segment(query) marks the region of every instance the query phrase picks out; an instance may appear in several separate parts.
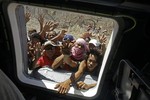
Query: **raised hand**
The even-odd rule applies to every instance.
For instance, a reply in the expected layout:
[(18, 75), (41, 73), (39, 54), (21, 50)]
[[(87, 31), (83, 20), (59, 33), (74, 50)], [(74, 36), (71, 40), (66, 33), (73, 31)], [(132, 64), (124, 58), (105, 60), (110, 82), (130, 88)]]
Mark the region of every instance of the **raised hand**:
[(39, 41), (37, 44), (36, 42), (35, 49), (35, 56), (37, 60), (41, 55), (42, 48), (41, 47), (41, 43)]
[(26, 14), (25, 12), (25, 22), (27, 23), (31, 18), (31, 13), (27, 12)]
[(61, 31), (58, 35), (60, 39), (61, 37), (61, 41), (66, 34), (67, 30), (64, 29), (62, 30)]
[(44, 23), (44, 20), (45, 14), (39, 14), (38, 18), (37, 18), (40, 24), (40, 31), (42, 31)]
[(71, 52), (72, 45), (69, 40), (65, 40), (67, 41), (63, 41), (61, 48), (61, 50), (62, 54), (66, 55), (70, 55), (70, 50)]
[(53, 31), (54, 29), (58, 27), (59, 23), (57, 22), (56, 22), (52, 24), (50, 30), (48, 31)]
[(53, 22), (49, 21), (47, 22), (46, 22), (43, 28), (43, 31), (48, 32), (52, 26)]
[(83, 38), (92, 37), (93, 37), (92, 34), (93, 33), (86, 32), (84, 33), (83, 33), (81, 37)]
[(99, 42), (101, 43), (100, 51), (103, 56), (106, 50), (106, 45), (107, 39), (106, 35), (102, 34), (104, 35), (98, 35)]
[(98, 38), (100, 43), (102, 44), (106, 44), (107, 40), (106, 34), (105, 36), (104, 34), (102, 35), (98, 34)]

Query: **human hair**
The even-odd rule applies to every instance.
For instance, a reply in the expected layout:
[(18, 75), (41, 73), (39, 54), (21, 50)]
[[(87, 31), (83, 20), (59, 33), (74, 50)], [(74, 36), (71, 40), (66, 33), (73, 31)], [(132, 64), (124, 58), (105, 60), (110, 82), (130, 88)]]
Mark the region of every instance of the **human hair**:
[(88, 58), (90, 54), (91, 54), (97, 57), (96, 62), (99, 64), (96, 66), (101, 66), (102, 61), (103, 57), (103, 56), (98, 48), (94, 47), (96, 48), (90, 48), (89, 52), (87, 52), (86, 62)]
[(37, 30), (35, 29), (31, 29), (27, 32), (30, 34), (35, 33), (33, 32), (37, 32)]

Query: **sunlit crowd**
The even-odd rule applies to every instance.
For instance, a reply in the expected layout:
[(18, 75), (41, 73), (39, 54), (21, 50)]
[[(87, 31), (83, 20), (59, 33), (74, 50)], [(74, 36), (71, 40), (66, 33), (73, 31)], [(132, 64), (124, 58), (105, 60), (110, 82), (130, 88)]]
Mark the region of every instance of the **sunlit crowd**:
[[(100, 35), (100, 34), (93, 35), (90, 31), (93, 27), (91, 25), (87, 25), (87, 29), (85, 29), (85, 31), (80, 37), (76, 38), (73, 34), (69, 33), (67, 29), (63, 29), (59, 30), (59, 32), (55, 31), (59, 25), (59, 23), (57, 22), (49, 21), (45, 22), (44, 20), (44, 16), (41, 14), (39, 14), (38, 19), (40, 27), (40, 31), (38, 33), (37, 29), (31, 29), (27, 30), (27, 38), (28, 44), (27, 42), (28, 48), (28, 66), (29, 70), (33, 70), (45, 67), (48, 67), (54, 70), (61, 69), (69, 71), (73, 72), (72, 73), (69, 79), (65, 80), (63, 82), (56, 84), (55, 89), (58, 89), (58, 93), (63, 94), (67, 93), (68, 92), (70, 88), (70, 84), (74, 83), (74, 81), (77, 85), (78, 89), (89, 89), (97, 85), (95, 84), (91, 84), (85, 83), (82, 81), (78, 81), (78, 79), (85, 73), (83, 72), (88, 72), (93, 75), (98, 76), (102, 61), (106, 49), (106, 45), (107, 39), (105, 35), (105, 34)], [(25, 20), (27, 24), (31, 19), (31, 13), (26, 13), (25, 16)], [(98, 39), (94, 38), (97, 37)], [(79, 33), (74, 33), (77, 34)]]

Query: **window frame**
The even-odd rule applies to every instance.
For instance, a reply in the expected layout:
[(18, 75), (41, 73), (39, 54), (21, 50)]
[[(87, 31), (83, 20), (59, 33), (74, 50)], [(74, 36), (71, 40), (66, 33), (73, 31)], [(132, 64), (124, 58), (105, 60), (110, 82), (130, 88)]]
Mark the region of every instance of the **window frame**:
[[(8, 11), (8, 15), (10, 22), (14, 44), (15, 53), (16, 59), (15, 58), (16, 64), (17, 76), (19, 80), (20, 81), (25, 84), (26, 84), (43, 88), (52, 90), (56, 90), (52, 87), (54, 87), (56, 83), (53, 82), (49, 83), (49, 81), (45, 80), (37, 80), (29, 76), (26, 72), (29, 69), (26, 69), (27, 63), (27, 49), (26, 45), (27, 41), (25, 38), (27, 37), (26, 34), (25, 22), (24, 18), (20, 19), (16, 19), (21, 15), (16, 14), (16, 7), (22, 5), (21, 3), (9, 3), (7, 11)], [(101, 70), (100, 70), (98, 79), (97, 84), (94, 90), (89, 91), (91, 92), (84, 93), (86, 94), (82, 97), (85, 98), (92, 98), (96, 97), (99, 93), (98, 91), (100, 91), (102, 87), (99, 86), (102, 86), (104, 80), (103, 80), (107, 69), (109, 68), (107, 67), (106, 69), (106, 64), (108, 67), (109, 64), (107, 63), (112, 62), (109, 60), (113, 57), (112, 54), (114, 51), (114, 47), (116, 47), (117, 45), (114, 46), (114, 45), (119, 39), (118, 40), (115, 38), (118, 38), (118, 31), (119, 33), (122, 29), (122, 27), (118, 20), (118, 19), (115, 19), (113, 17), (105, 15), (107, 17), (113, 18), (115, 20), (116, 20), (115, 25), (116, 28), (112, 31), (112, 35), (111, 36), (106, 50), (104, 56), (102, 63)], [(70, 91), (73, 89), (70, 89), (69, 94), (73, 94), (74, 93)], [(81, 13), (83, 12), (82, 10), (80, 11), (78, 10), (77, 12)], [(22, 10), (18, 11), (22, 14), (23, 14)], [(24, 25), (22, 26), (18, 26), (22, 24)], [(77, 95), (73, 95), (71, 96), (75, 96)], [(123, 22), (121, 21), (120, 21), (121, 23)], [(62, 8), (57, 8), (60, 9)], [(103, 14), (102, 16), (104, 16)], [(91, 94), (92, 92), (92, 96)]]

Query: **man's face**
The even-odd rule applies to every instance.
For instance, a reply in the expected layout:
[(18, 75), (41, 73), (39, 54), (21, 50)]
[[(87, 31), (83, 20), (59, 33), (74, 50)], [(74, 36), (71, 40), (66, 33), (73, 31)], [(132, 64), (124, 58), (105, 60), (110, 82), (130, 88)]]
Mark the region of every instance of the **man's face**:
[(89, 48), (94, 48), (96, 46), (94, 44), (90, 43), (89, 44)]
[(87, 60), (87, 70), (91, 72), (92, 71), (94, 70), (97, 65), (98, 64), (96, 60), (97, 60), (97, 57), (94, 55), (90, 54)]
[(55, 47), (51, 46), (49, 46), (45, 48), (45, 52), (46, 56), (49, 56), (47, 57), (52, 58), (55, 53)]

